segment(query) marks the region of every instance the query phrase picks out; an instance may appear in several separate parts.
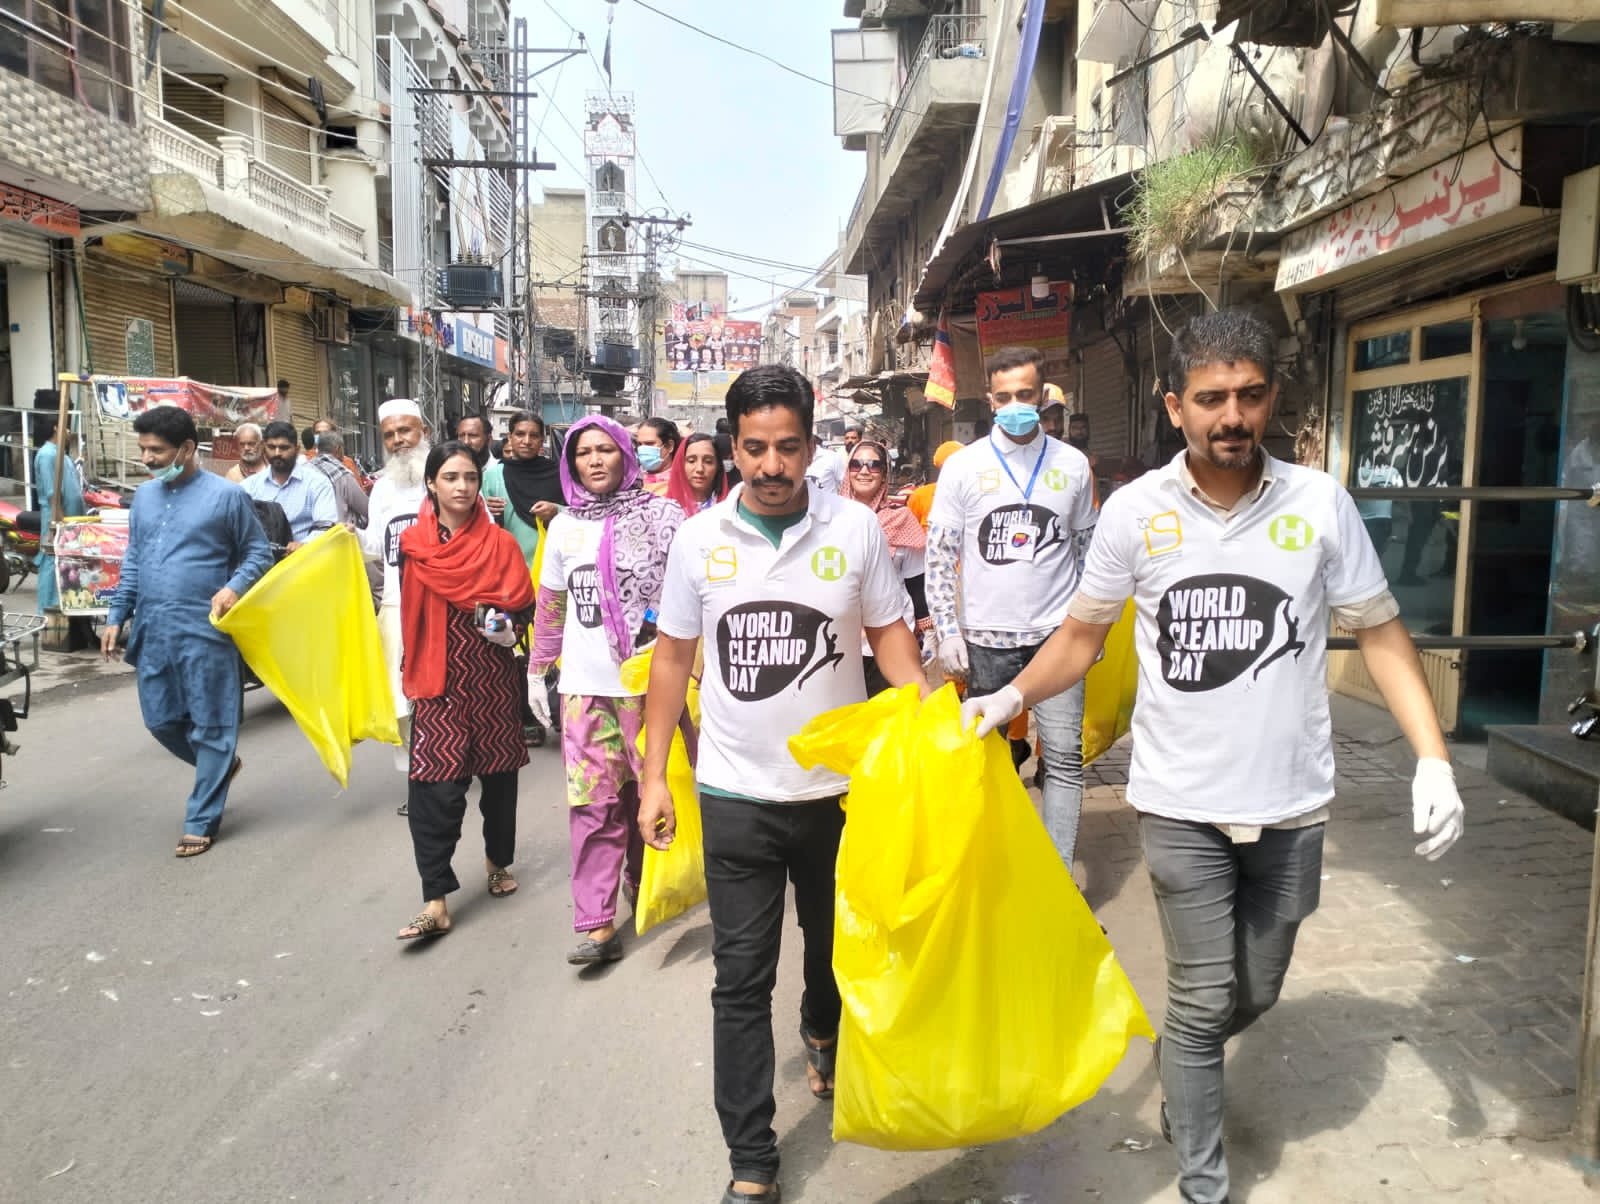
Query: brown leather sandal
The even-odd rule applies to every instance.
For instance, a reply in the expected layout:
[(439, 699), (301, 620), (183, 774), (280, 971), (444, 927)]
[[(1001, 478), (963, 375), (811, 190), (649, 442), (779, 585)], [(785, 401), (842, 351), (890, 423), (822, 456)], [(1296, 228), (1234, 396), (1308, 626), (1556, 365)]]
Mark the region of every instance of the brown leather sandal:
[(515, 893), (518, 888), (518, 884), (509, 870), (500, 868), (489, 873), (487, 877), (488, 893), (493, 897), (504, 897)]

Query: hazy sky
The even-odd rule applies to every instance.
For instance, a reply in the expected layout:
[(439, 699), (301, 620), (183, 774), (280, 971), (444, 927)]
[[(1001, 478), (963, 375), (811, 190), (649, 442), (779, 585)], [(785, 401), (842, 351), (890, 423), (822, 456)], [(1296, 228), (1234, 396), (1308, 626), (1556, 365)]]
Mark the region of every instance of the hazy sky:
[[(512, 0), (512, 14), (529, 20), (529, 45), (543, 48), (576, 44), (572, 26), (586, 34), (594, 57), (580, 56), (538, 78), (532, 112), (540, 159), (557, 162), (559, 170), (540, 174), (540, 184), (552, 187), (582, 186), (581, 127), (586, 93), (605, 90), (597, 65), (602, 56), (611, 13), (613, 88), (634, 93), (642, 163), (636, 193), (641, 206), (667, 205), (694, 220), (685, 238), (703, 245), (813, 268), (834, 250), (864, 175), (863, 153), (844, 151), (834, 134), (831, 90), (673, 23), (630, 0)], [(752, 47), (822, 80), (831, 79), (830, 29), (852, 26), (842, 15), (843, 0), (649, 0), (653, 6), (736, 42)], [(804, 284), (804, 275), (686, 247), (679, 258), (684, 270), (728, 269), (735, 309), (766, 304), (776, 291)], [(763, 279), (735, 276), (735, 269)]]

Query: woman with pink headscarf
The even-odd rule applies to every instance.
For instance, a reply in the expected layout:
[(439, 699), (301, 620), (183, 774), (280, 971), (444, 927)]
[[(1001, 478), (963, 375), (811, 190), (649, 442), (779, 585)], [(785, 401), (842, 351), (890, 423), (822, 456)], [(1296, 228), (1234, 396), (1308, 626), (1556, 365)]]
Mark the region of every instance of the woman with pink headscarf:
[(670, 544), (685, 515), (680, 505), (643, 489), (639, 460), (626, 430), (608, 418), (591, 415), (569, 429), (559, 468), (568, 507), (550, 521), (537, 598), (535, 640), (529, 663), (529, 705), (548, 727), (546, 673), (561, 659), (562, 751), (567, 773), (575, 929), (583, 939), (567, 956), (568, 963), (584, 966), (614, 961), (622, 956), (621, 938), (615, 923), (619, 880), (632, 899), (637, 893), (644, 845), (637, 829), (639, 750), (644, 700), (622, 686), (620, 664), (654, 637), (654, 609), (660, 602)]
[[(917, 518), (906, 506), (892, 502), (889, 496), (889, 458), (884, 444), (870, 440), (862, 440), (850, 451), (844, 481), (838, 492), (871, 508), (876, 514), (889, 543), (893, 562), (907, 589), (906, 618), (920, 639), (932, 626), (925, 594), (926, 532)], [(869, 697), (889, 687), (868, 650), (864, 648), (864, 666)]]

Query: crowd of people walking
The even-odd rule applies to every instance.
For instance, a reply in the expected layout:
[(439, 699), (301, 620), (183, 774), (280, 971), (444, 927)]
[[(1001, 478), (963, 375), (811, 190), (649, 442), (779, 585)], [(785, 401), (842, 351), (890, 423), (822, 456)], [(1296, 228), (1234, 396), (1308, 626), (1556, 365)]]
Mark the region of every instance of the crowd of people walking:
[[(1330, 614), (1356, 633), (1370, 672), (1419, 758), (1413, 793), (1419, 854), (1436, 858), (1461, 834), (1463, 811), (1420, 664), (1353, 501), (1328, 475), (1274, 459), (1263, 447), (1278, 390), (1272, 332), (1249, 314), (1225, 311), (1191, 321), (1175, 338), (1165, 409), (1186, 450), (1108, 497), (1099, 497), (1083, 425), (1048, 390), (1037, 350), (1007, 347), (987, 362), (992, 429), (971, 444), (939, 447), (936, 478), (906, 498), (892, 490), (894, 447), (851, 426), (840, 452), (818, 446), (811, 384), (787, 366), (752, 367), (733, 381), (717, 431), (684, 433), (658, 417), (631, 431), (600, 415), (577, 421), (556, 448), (538, 415), (513, 414), (497, 456), (487, 422), (470, 415), (439, 443), (414, 401), (388, 400), (377, 412), (386, 458), (368, 495), (335, 430), (318, 433), (308, 461), (287, 423), (239, 431), (241, 489), (199, 468), (194, 422), (179, 409), (152, 409), (134, 424), (152, 481), (134, 499), (128, 555), (102, 646), (113, 656), (128, 625), (144, 720), (161, 745), (196, 768), (178, 856), (205, 853), (217, 837), (229, 784), (238, 773), (239, 665), (211, 624), (270, 567), (274, 555), (252, 503), (276, 503), (288, 521), (285, 555), (338, 523), (355, 529), (374, 570), (378, 625), (404, 740), (397, 756), (423, 906), (397, 937), (432, 940), (454, 930), (448, 907), (471, 779), (479, 779), (487, 893), (513, 895), (519, 772), (547, 730), (559, 733), (568, 815), (575, 945), (566, 960), (587, 967), (623, 957), (618, 896), (636, 897), (645, 847), (670, 848), (677, 830), (666, 765), (673, 733), (685, 731), (696, 768), (713, 957), (714, 1100), (731, 1158), (723, 1204), (779, 1200), (771, 1004), (789, 883), (802, 932), (804, 989), (797, 1026), (811, 1092), (831, 1097), (842, 1002), (833, 971), (834, 879), (848, 780), (792, 760), (786, 741), (811, 719), (882, 689), (962, 683), (967, 723), (1039, 751), (1043, 825), (1069, 871), (1079, 853), (1083, 680), (1130, 597), (1141, 673), (1128, 800), (1138, 811), (1167, 950), (1169, 1008), (1156, 1054), (1184, 1200), (1212, 1204), (1229, 1198), (1222, 1134), (1222, 1045), (1275, 1003), (1301, 922), (1315, 909), (1333, 776), (1324, 648)], [(624, 683), (623, 662), (650, 651), (648, 690)], [(684, 713), (691, 680), (702, 694), (698, 729)]]

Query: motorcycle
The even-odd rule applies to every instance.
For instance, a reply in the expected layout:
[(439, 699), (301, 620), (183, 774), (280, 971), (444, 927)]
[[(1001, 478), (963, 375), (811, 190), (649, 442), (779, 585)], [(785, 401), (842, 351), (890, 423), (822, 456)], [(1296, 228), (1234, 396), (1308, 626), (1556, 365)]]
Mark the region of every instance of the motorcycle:
[(15, 586), (20, 586), (34, 567), (41, 546), (40, 511), (24, 510), (13, 499), (0, 499), (0, 592)]

